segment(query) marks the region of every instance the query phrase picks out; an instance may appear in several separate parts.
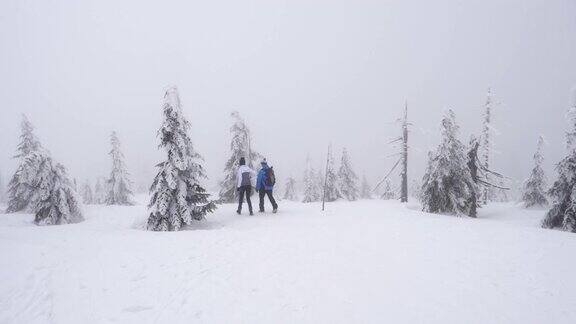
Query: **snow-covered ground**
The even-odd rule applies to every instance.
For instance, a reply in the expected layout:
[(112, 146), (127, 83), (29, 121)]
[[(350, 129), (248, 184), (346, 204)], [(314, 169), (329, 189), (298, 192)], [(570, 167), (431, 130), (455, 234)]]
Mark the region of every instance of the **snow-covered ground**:
[(32, 224), (33, 215), (18, 214), (0, 215), (0, 323), (413, 323), (576, 323), (576, 260), (576, 235), (537, 227), (544, 211), (525, 211), (511, 204), (496, 204), (482, 210), (479, 219), (423, 214), (416, 205), (403, 206), (395, 201), (373, 201), (329, 203), (327, 212), (321, 213), (319, 204), (282, 203), (279, 214), (236, 215), (234, 205), (223, 205), (203, 223), (190, 230), (174, 233), (155, 233), (141, 230), (146, 217), (146, 206), (122, 207), (85, 206), (86, 221), (75, 225), (39, 227)]

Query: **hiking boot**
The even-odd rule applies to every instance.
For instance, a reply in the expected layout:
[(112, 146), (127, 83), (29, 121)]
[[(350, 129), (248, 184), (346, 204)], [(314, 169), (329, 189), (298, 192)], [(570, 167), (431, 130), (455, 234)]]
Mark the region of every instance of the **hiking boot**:
[(278, 209), (279, 208), (275, 208), (274, 210), (273, 208), (273, 212), (274, 214), (277, 213)]
[(250, 212), (250, 216), (253, 216), (254, 215), (253, 212)]
[(241, 215), (241, 211), (239, 210), (238, 210), (235, 212), (239, 215)]

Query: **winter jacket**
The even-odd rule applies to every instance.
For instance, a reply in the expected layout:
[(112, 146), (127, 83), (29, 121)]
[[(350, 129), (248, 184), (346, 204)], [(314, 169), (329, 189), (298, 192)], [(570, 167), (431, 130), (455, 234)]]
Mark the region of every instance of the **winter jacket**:
[(266, 171), (270, 168), (266, 165), (262, 167), (262, 168), (258, 173), (257, 181), (256, 186), (256, 191), (261, 191), (259, 190), (263, 189), (266, 191), (271, 191), (273, 190), (273, 186), (266, 186), (265, 183)]
[(238, 169), (237, 174), (237, 188), (239, 188), (243, 186), (252, 186), (253, 184), (253, 180), (256, 175), (256, 172), (249, 167), (245, 165), (241, 165)]

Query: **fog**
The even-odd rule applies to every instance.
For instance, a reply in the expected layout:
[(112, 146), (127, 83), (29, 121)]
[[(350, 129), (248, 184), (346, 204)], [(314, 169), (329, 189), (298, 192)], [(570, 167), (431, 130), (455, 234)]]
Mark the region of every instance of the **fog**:
[(494, 111), (494, 169), (518, 181), (528, 176), (538, 135), (546, 136), (545, 160), (549, 179), (553, 179), (553, 166), (564, 154), (565, 115), (576, 80), (576, 0), (438, 1), (316, 1), (288, 1), (266, 0), (238, 1), (46, 1), (1, 0), (0, 11), (0, 169), (4, 178), (12, 174), (18, 162), (12, 159), (18, 142), (21, 113), (28, 115), (42, 143), (79, 181), (108, 175), (111, 163), (108, 156), (110, 132), (116, 129), (121, 139), (128, 167), (138, 188), (151, 183), (155, 164), (163, 159), (156, 134), (161, 122), (161, 107), (164, 88), (178, 86), (185, 114), (192, 123), (192, 139), (197, 150), (204, 156), (211, 189), (221, 179), (230, 141), (231, 111), (238, 110), (252, 130), (254, 148), (268, 158), (282, 182), (290, 174), (300, 179), (308, 154), (317, 168), (321, 168), (328, 143), (332, 143), (338, 157), (342, 148), (347, 147), (358, 175), (366, 174), (373, 183), (386, 174), (395, 162), (397, 149), (387, 143), (401, 133), (396, 122), (407, 100), (412, 127), (410, 137), (410, 178), (420, 178), (425, 168), (427, 152), (438, 144), (440, 119), (445, 108), (453, 108), (462, 131), (460, 137), (466, 144), (471, 133), (480, 134), (483, 103), (489, 86), (498, 104)]

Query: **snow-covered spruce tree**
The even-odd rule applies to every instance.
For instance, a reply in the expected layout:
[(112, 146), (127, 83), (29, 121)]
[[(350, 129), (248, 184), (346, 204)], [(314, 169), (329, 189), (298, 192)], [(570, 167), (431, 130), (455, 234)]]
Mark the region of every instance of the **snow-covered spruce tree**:
[(372, 191), (367, 179), (365, 175), (363, 175), (361, 184), (360, 197), (363, 199), (371, 199), (372, 197)]
[(20, 160), (18, 168), (12, 177), (8, 185), (7, 192), (8, 196), (7, 213), (12, 213), (22, 211), (31, 211), (34, 206), (34, 200), (37, 189), (32, 183), (34, 180), (38, 171), (35, 167), (39, 164), (27, 162), (27, 157), (31, 154), (41, 149), (40, 143), (33, 132), (34, 128), (25, 115), (22, 115), (20, 142), (17, 147), (17, 154), (13, 157)]
[(397, 195), (394, 191), (392, 187), (391, 183), (389, 179), (387, 179), (385, 183), (385, 186), (383, 191), (381, 195), (381, 199), (386, 200), (391, 200), (396, 199)]
[(357, 184), (358, 178), (352, 168), (350, 159), (347, 151), (344, 147), (342, 154), (341, 160), (341, 164), (338, 173), (338, 179), (339, 191), (342, 197), (350, 201), (354, 201), (358, 199), (359, 194)]
[(314, 170), (313, 174), (314, 182), (316, 186), (317, 198), (318, 196), (317, 201), (322, 201), (324, 192), (325, 182), (326, 184), (326, 179), (322, 171), (318, 170), (318, 171)]
[(106, 183), (106, 180), (103, 180), (102, 177), (98, 177), (94, 188), (94, 194), (93, 203), (96, 204), (103, 204), (105, 203), (105, 199), (106, 193), (103, 183)]
[(315, 170), (311, 167), (310, 159), (308, 158), (306, 163), (306, 167), (303, 178), (303, 183), (304, 187), (303, 194), (303, 202), (306, 203), (314, 202), (320, 200), (319, 186)]
[(553, 201), (552, 207), (548, 212), (542, 223), (542, 227), (547, 228), (561, 228), (566, 231), (572, 232), (576, 232), (576, 99), (573, 105), (569, 111), (568, 116), (570, 123), (570, 130), (566, 133), (568, 155), (556, 165), (558, 177), (548, 192)]
[(129, 175), (124, 160), (124, 156), (121, 150), (120, 142), (116, 132), (112, 132), (110, 139), (112, 148), (109, 154), (112, 159), (112, 168), (109, 179), (107, 180), (105, 204), (110, 205), (133, 205), (133, 193), (131, 187), (131, 182), (129, 179)]
[(205, 171), (199, 162), (203, 159), (194, 149), (189, 134), (190, 125), (183, 115), (177, 89), (173, 87), (167, 90), (164, 97), (163, 113), (164, 121), (158, 133), (160, 140), (160, 147), (164, 148), (167, 154), (167, 160), (158, 164), (159, 171), (154, 180), (150, 190), (152, 196), (149, 206), (151, 210), (146, 229), (154, 231), (178, 231), (185, 225), (190, 225), (195, 220), (203, 220), (206, 214), (216, 209), (215, 203), (209, 200), (209, 195), (199, 183), (201, 179), (206, 178)]
[(62, 165), (53, 161), (48, 152), (44, 150), (39, 150), (27, 155), (25, 163), (35, 164), (38, 171), (34, 179), (33, 184), (38, 190), (34, 208), (35, 216), (35, 223), (38, 225), (56, 225), (76, 223), (81, 222), (83, 219), (77, 194), (73, 187), (73, 184), (68, 177), (66, 170)]
[(294, 201), (298, 200), (298, 197), (296, 187), (296, 181), (293, 177), (289, 177), (286, 182), (285, 191), (283, 198), (283, 199), (287, 200)]
[(338, 199), (343, 197), (339, 189), (338, 182), (338, 175), (335, 168), (334, 158), (330, 149), (328, 153), (326, 173), (325, 178), (320, 178), (320, 182), (322, 187), (322, 194), (325, 201), (330, 202), (336, 201)]
[(240, 158), (245, 157), (248, 167), (252, 168), (256, 165), (258, 160), (262, 159), (261, 155), (252, 149), (251, 144), (251, 136), (250, 131), (245, 122), (238, 112), (234, 111), (231, 115), (233, 120), (233, 124), (230, 129), (232, 137), (230, 145), (230, 156), (225, 165), (224, 171), (225, 177), (220, 184), (220, 201), (229, 203), (233, 202), (237, 202), (238, 195), (237, 188), (237, 175), (238, 165)]
[(441, 124), (441, 143), (435, 152), (430, 152), (428, 164), (426, 172), (423, 178), (422, 197), (423, 210), (427, 212), (436, 213), (454, 214), (459, 216), (464, 215), (471, 215), (470, 199), (474, 189), (474, 184), (467, 163), (464, 145), (457, 139), (458, 131), (454, 113), (449, 109), (445, 114)]
[(82, 188), (82, 199), (84, 204), (94, 204), (95, 202), (94, 195), (90, 182), (87, 180), (86, 180)]

